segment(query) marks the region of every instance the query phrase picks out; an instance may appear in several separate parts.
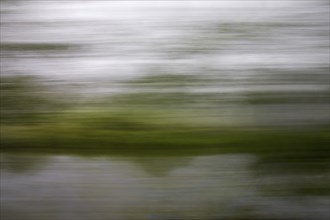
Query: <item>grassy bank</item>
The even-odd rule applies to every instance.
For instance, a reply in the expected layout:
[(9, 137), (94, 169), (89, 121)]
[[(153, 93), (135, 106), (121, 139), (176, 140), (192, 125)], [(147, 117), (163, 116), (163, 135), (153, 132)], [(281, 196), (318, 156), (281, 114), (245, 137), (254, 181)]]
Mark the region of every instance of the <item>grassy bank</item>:
[(146, 155), (185, 155), (223, 153), (255, 153), (274, 159), (297, 158), (328, 158), (329, 136), (328, 129), (324, 128), (299, 130), (295, 129), (279, 130), (271, 129), (225, 128), (178, 123), (162, 123), (141, 118), (93, 116), (86, 114), (79, 117), (75, 114), (71, 117), (67, 115), (53, 119), (45, 120), (41, 123), (31, 124), (9, 124), (1, 126), (1, 151), (30, 151), (56, 153), (97, 154)]

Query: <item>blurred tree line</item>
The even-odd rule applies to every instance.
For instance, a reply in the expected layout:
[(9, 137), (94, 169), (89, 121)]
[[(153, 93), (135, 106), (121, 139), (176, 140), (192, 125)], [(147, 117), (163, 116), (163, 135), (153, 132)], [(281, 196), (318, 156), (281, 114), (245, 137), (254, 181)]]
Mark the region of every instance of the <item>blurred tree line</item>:
[(50, 113), (53, 113), (64, 107), (64, 102), (59, 100), (51, 89), (42, 83), (40, 79), (32, 76), (14, 75), (12, 76), (1, 76), (0, 80), (0, 96), (1, 104), (0, 109), (1, 123), (8, 124), (26, 124), (35, 123), (41, 120), (45, 116)]

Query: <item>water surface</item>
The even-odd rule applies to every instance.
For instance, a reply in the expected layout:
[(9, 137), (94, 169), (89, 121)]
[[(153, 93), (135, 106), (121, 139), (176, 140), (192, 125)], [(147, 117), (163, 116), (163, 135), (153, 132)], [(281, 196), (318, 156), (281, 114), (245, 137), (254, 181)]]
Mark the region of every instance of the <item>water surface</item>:
[[(234, 219), (241, 216), (264, 219), (270, 216), (276, 219), (327, 219), (329, 215), (329, 198), (322, 196), (293, 196), (265, 193), (262, 186), (277, 188), (281, 191), (280, 179), (288, 181), (288, 177), (271, 175), (259, 176), (256, 170), (252, 168), (256, 159), (253, 155), (239, 154), (218, 155), (187, 157), (103, 157), (41, 156), (4, 154), (1, 158), (1, 197), (2, 203), (1, 210), (2, 219), (50, 219), (142, 219)], [(297, 178), (305, 180), (313, 176), (305, 175)]]

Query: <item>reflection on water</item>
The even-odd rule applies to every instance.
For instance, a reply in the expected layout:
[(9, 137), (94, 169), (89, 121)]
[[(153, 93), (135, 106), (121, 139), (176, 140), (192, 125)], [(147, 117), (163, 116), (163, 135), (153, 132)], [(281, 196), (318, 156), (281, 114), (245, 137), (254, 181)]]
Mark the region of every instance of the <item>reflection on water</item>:
[[(277, 219), (328, 219), (328, 197), (307, 197), (273, 196), (265, 194), (259, 188), (261, 182), (265, 183), (270, 178), (257, 177), (256, 171), (251, 168), (256, 159), (252, 155), (236, 154), (229, 155), (196, 156), (197, 157), (121, 158), (102, 157), (96, 158), (85, 158), (65, 156), (48, 156), (43, 159), (49, 161), (43, 166), (36, 167), (25, 173), (10, 169), (10, 166), (2, 166), (1, 190), (2, 208), (2, 219), (146, 219), (234, 219), (241, 216), (264, 219), (269, 215)], [(13, 156), (7, 154), (2, 156), (2, 164), (18, 164), (22, 162), (22, 166), (30, 156), (22, 155), (13, 160)], [(273, 186), (278, 186), (274, 178)]]
[(19, 154), (19, 155), (12, 154), (8, 154), (6, 155), (1, 155), (0, 159), (1, 163), (1, 168), (10, 171), (8, 172), (19, 173), (32, 172), (37, 169), (41, 167), (44, 167), (47, 162), (50, 159), (44, 156), (28, 155), (23, 155)]
[(142, 157), (137, 157), (135, 158), (128, 158), (128, 160), (134, 162), (140, 167), (148, 174), (151, 176), (158, 177), (163, 177), (168, 176), (170, 172), (181, 167), (185, 167), (192, 163), (193, 158), (191, 157)]

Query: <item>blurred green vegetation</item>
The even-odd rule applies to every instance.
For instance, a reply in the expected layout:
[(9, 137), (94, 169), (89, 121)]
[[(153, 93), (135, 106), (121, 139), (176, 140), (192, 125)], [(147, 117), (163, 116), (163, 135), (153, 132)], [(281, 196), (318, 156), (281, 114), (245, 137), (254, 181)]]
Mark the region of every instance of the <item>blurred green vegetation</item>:
[(329, 100), (329, 95), (328, 91), (314, 91), (312, 92), (289, 92), (291, 93), (285, 92), (259, 92), (251, 93), (247, 94), (247, 99), (246, 99), (249, 104), (257, 105), (262, 104), (300, 104), (298, 103), (304, 104), (313, 103), (317, 104), (318, 103), (323, 104), (328, 102)]
[(230, 128), (212, 127), (203, 125), (168, 122), (166, 118), (153, 120), (152, 115), (146, 112), (144, 118), (139, 114), (134, 116), (111, 112), (103, 113), (87, 112), (69, 112), (60, 114), (55, 118), (44, 119), (46, 123), (32, 124), (5, 124), (1, 126), (2, 139), (1, 137), (2, 150), (9, 151), (35, 151), (60, 153), (95, 154), (149, 155), (192, 155), (226, 153), (254, 153), (261, 155), (269, 161), (273, 160), (286, 162), (285, 161), (318, 160), (326, 161), (328, 159), (329, 141), (328, 129), (324, 128), (301, 130), (266, 130), (246, 128)]
[(48, 114), (53, 114), (60, 109), (64, 109), (65, 103), (57, 98), (54, 92), (48, 87), (40, 82), (40, 80), (35, 77), (29, 76), (18, 75), (14, 76), (0, 76), (0, 98), (1, 102), (0, 109), (1, 124), (9, 124), (24, 125), (32, 123), (36, 123), (41, 122), (44, 117)]
[[(228, 153), (252, 153), (260, 155), (261, 160), (266, 162), (279, 161), (283, 163), (290, 162), (291, 166), (302, 163), (316, 161), (324, 168), (329, 160), (329, 127), (325, 126), (282, 128), (243, 126), (236, 125), (226, 126), (220, 123), (204, 123), (198, 120), (186, 109), (180, 112), (183, 103), (190, 104), (191, 100), (181, 93), (157, 93), (149, 95), (137, 92), (125, 95), (120, 94), (110, 99), (110, 103), (116, 107), (109, 107), (106, 99), (95, 105), (86, 103), (78, 106), (74, 104), (66, 106), (65, 96), (60, 99), (37, 79), (32, 77), (19, 76), (1, 77), (1, 151), (34, 152), (97, 155), (105, 154), (118, 155), (192, 155)], [(181, 86), (180, 80), (186, 81), (183, 77), (154, 76), (136, 80), (133, 84), (147, 84), (153, 86), (159, 82), (167, 84), (174, 83), (177, 88)], [(206, 111), (200, 111), (201, 115), (207, 118), (207, 108)], [(264, 100), (274, 97), (265, 95)], [(186, 93), (189, 97), (193, 98), (191, 94)], [(153, 106), (153, 108), (146, 107), (149, 105)], [(208, 120), (213, 121), (212, 116)]]

